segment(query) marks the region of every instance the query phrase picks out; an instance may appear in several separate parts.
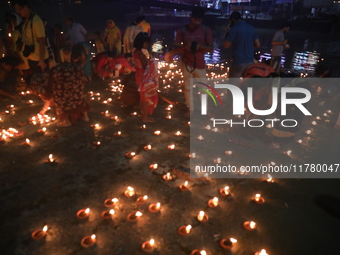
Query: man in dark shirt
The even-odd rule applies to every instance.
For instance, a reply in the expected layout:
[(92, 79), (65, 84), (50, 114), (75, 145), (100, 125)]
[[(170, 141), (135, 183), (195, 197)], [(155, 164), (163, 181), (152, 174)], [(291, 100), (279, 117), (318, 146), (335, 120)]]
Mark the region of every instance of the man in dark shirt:
[(225, 37), (224, 47), (227, 48), (233, 47), (232, 59), (232, 63), (229, 75), (230, 78), (239, 78), (242, 74), (246, 67), (254, 63), (254, 48), (260, 48), (260, 42), (256, 30), (251, 26), (241, 19), (241, 16), (239, 12), (233, 12), (230, 16), (230, 22), (227, 28), (226, 39)]

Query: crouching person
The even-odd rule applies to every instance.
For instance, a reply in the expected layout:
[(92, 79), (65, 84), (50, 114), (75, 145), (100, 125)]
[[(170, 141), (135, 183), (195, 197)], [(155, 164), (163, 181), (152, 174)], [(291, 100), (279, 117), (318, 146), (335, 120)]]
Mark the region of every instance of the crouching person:
[(84, 97), (84, 88), (86, 81), (83, 69), (82, 69), (86, 61), (86, 57), (83, 52), (79, 51), (79, 47), (73, 47), (71, 55), (71, 59), (72, 63), (64, 63), (57, 66), (45, 73), (32, 75), (27, 81), (29, 87), (33, 93), (39, 95), (45, 104), (40, 114), (44, 114), (49, 107), (54, 105), (55, 107), (59, 123), (57, 125), (61, 127), (67, 127), (75, 124), (77, 119), (81, 118), (85, 121), (89, 121), (87, 112), (91, 109), (90, 108)]

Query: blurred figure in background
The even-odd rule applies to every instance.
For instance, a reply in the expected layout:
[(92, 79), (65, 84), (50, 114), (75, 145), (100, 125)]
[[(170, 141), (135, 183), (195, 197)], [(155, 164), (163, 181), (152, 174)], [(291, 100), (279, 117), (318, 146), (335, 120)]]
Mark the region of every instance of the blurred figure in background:
[(65, 23), (68, 28), (67, 32), (66, 33), (66, 42), (70, 42), (72, 45), (81, 42), (87, 42), (87, 32), (85, 28), (80, 24), (72, 21), (74, 20), (70, 17), (66, 17), (65, 19)]
[(249, 66), (254, 63), (254, 48), (260, 48), (260, 43), (258, 35), (255, 29), (244, 21), (241, 17), (239, 12), (234, 11), (230, 16), (230, 21), (226, 29), (226, 34), (224, 44), (224, 48), (230, 48), (232, 45), (232, 59), (230, 71), (229, 78), (237, 78), (241, 77), (244, 70)]
[(278, 73), (280, 73), (281, 65), (281, 56), (284, 50), (290, 48), (288, 44), (287, 45), (288, 42), (286, 38), (285, 40), (285, 34), (289, 31), (291, 27), (290, 23), (286, 22), (282, 25), (282, 26), (280, 30), (279, 30), (275, 33), (272, 41), (271, 62), (270, 64), (273, 69)]
[(124, 51), (124, 53), (131, 53), (131, 48), (130, 37), (130, 33), (131, 27), (135, 25), (135, 22), (132, 22), (126, 29), (123, 37)]
[(107, 43), (109, 47), (109, 51), (113, 51), (115, 49), (118, 55), (119, 54), (121, 53), (121, 49), (122, 43), (121, 44), (122, 38), (120, 29), (116, 26), (114, 21), (110, 19), (106, 22), (107, 27), (105, 30), (104, 34), (104, 38)]
[(141, 22), (142, 31), (148, 33), (150, 37), (151, 33), (151, 27), (150, 23), (149, 23), (145, 20), (145, 16), (141, 16), (140, 18)]
[(95, 31), (94, 33), (94, 37), (95, 47), (97, 54), (98, 54), (105, 51), (105, 46), (106, 44), (104, 40), (100, 35), (100, 32), (99, 31)]
[(21, 48), (23, 52), (23, 56), (27, 59), (32, 73), (39, 73), (43, 72), (48, 69), (48, 62), (49, 56), (47, 51), (46, 42), (45, 26), (41, 18), (31, 10), (30, 6), (27, 0), (13, 0), (12, 4), (15, 10), (21, 17), (25, 19), (22, 30), (21, 41), (21, 46), (17, 49)]

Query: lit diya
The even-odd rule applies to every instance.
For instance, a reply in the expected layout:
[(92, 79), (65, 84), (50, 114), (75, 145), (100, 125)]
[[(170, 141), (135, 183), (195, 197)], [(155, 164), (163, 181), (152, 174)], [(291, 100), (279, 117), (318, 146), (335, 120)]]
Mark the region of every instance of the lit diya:
[(104, 202), (104, 206), (107, 207), (111, 207), (115, 205), (117, 203), (118, 203), (119, 200), (116, 198), (112, 198), (114, 199), (106, 199)]
[(94, 244), (96, 243), (96, 235), (92, 234), (94, 235), (84, 237), (81, 241), (81, 243), (82, 247), (86, 248), (90, 247)]
[(77, 218), (81, 219), (85, 219), (89, 217), (90, 213), (90, 208), (86, 208), (88, 209), (83, 209), (79, 210), (76, 214)]
[(208, 201), (208, 206), (212, 208), (213, 208), (217, 207), (219, 203), (218, 202), (218, 198), (216, 197), (213, 198)]
[(114, 133), (115, 138), (116, 137), (120, 137), (121, 135), (121, 131), (117, 131), (119, 132)]
[(253, 201), (257, 204), (261, 204), (265, 202), (265, 199), (263, 197), (262, 198), (260, 194), (256, 194), (254, 198), (253, 197)]
[(256, 223), (253, 221), (245, 221), (243, 224), (243, 228), (249, 231), (256, 229)]
[(152, 203), (154, 204), (150, 204), (148, 207), (148, 210), (153, 213), (155, 213), (159, 211), (160, 211), (160, 206), (161, 208), (160, 203), (155, 203), (157, 204)]
[(225, 186), (225, 187), (219, 190), (219, 194), (223, 196), (227, 196), (231, 194), (230, 193), (229, 186)]
[(152, 170), (157, 170), (158, 166), (158, 164), (152, 164), (148, 167)]
[(162, 178), (164, 179), (162, 180), (169, 181), (173, 179), (173, 178), (171, 174), (172, 173), (166, 173), (168, 174), (164, 174)]
[(183, 191), (187, 191), (189, 189), (188, 186), (188, 181), (185, 181), (183, 185), (182, 183), (179, 187), (180, 190)]
[(138, 220), (138, 218), (142, 216), (142, 213), (138, 211), (137, 212), (133, 212), (128, 214), (127, 216), (127, 220), (130, 222), (134, 222)]
[(44, 229), (40, 229), (35, 231), (31, 234), (31, 237), (35, 240), (39, 240), (46, 236), (46, 235), (48, 228), (46, 224), (43, 228)]
[(112, 217), (115, 213), (116, 212), (112, 209), (102, 212), (101, 217), (104, 219), (108, 219), (112, 218)]
[(220, 244), (221, 247), (225, 249), (231, 249), (233, 246), (237, 241), (237, 240), (233, 238), (228, 238), (230, 239), (222, 239), (219, 244)]
[(197, 220), (201, 222), (204, 222), (208, 220), (209, 218), (207, 214), (203, 211), (200, 211), (197, 217)]
[(30, 146), (30, 140), (26, 138), (25, 143), (24, 141), (21, 145), (25, 147)]
[(155, 247), (155, 243), (154, 239), (150, 239), (150, 240), (143, 243), (142, 246), (142, 250), (145, 252), (149, 253), (153, 251)]
[(256, 252), (255, 251), (255, 255), (269, 255), (266, 251), (265, 249), (260, 250), (262, 251)]
[(179, 235), (185, 236), (191, 233), (192, 226), (190, 225), (183, 225), (185, 226), (181, 226), (178, 230), (179, 231), (177, 231)]
[(205, 250), (198, 250), (197, 249), (193, 250), (190, 254), (191, 255), (206, 255), (207, 254)]
[(136, 156), (136, 153), (134, 152), (127, 152), (129, 153), (125, 153), (125, 157), (129, 159), (131, 159)]
[(145, 203), (147, 201), (148, 197), (147, 195), (146, 195), (142, 197), (138, 197), (136, 201), (137, 204), (141, 205)]
[(130, 197), (134, 196), (135, 194), (134, 188), (133, 188), (129, 186), (128, 186), (124, 193), (125, 196)]
[(152, 147), (149, 143), (149, 145), (144, 146), (144, 150), (147, 151), (151, 150), (152, 148)]
[(53, 154), (49, 154), (49, 156), (47, 160), (45, 161), (48, 163), (54, 163), (55, 161), (54, 157), (53, 159)]

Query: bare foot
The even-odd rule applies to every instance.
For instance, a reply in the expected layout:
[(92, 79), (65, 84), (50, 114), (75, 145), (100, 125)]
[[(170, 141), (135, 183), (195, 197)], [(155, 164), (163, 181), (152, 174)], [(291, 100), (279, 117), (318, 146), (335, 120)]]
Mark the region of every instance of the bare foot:
[(340, 130), (340, 125), (335, 125), (334, 128)]

